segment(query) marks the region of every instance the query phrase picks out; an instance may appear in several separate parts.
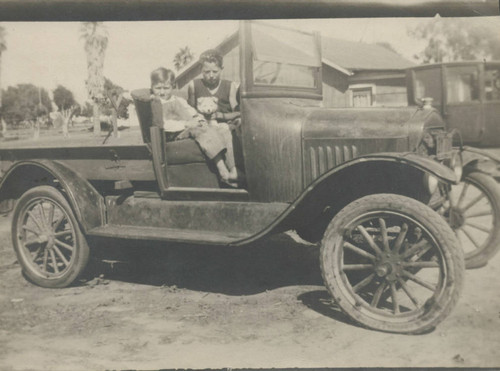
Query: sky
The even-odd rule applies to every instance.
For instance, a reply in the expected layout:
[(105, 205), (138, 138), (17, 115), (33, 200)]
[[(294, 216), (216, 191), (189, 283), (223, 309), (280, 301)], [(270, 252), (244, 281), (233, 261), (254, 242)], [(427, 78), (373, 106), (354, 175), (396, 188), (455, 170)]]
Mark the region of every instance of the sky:
[[(109, 35), (109, 41), (104, 64), (104, 75), (127, 90), (149, 87), (149, 73), (161, 65), (173, 69), (173, 58), (180, 48), (187, 46), (193, 51), (196, 57), (205, 50), (215, 46), (237, 29), (238, 21), (161, 21), (105, 22)], [(23, 83), (31, 83), (37, 86), (41, 86), (51, 92), (60, 84), (71, 90), (79, 103), (83, 103), (87, 98), (84, 82), (87, 76), (86, 63), (83, 41), (80, 37), (80, 22), (1, 22), (6, 31), (7, 50), (2, 54), (1, 77), (2, 88)], [(407, 28), (429, 20), (429, 18), (365, 18), (361, 19), (318, 19), (274, 20), (270, 22), (308, 31), (318, 31), (325, 36), (369, 43), (388, 42), (403, 56), (410, 59), (424, 47), (424, 43), (416, 41), (407, 35)], [(497, 24), (500, 33), (500, 17), (488, 17), (480, 20)]]

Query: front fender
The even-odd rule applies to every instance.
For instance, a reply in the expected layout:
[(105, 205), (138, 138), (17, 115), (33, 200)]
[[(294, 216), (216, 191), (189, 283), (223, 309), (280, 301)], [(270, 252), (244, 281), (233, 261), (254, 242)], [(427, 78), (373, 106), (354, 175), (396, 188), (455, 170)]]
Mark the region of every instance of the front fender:
[(5, 173), (0, 183), (0, 199), (16, 198), (29, 189), (38, 185), (46, 184), (52, 178), (52, 185), (59, 183), (63, 190), (79, 222), (85, 231), (103, 225), (105, 221), (105, 209), (103, 197), (97, 191), (86, 179), (60, 162), (47, 160), (29, 160), (16, 163)]
[(499, 151), (491, 151), (467, 146), (466, 145), (461, 153), (463, 161), (464, 171), (464, 175), (473, 171), (480, 171), (486, 174), (491, 175), (497, 178), (500, 177), (500, 156), (495, 152)]
[[(240, 241), (234, 245), (242, 245), (256, 240), (269, 234), (297, 228), (301, 226), (314, 224), (318, 226), (321, 234), (324, 223), (328, 221), (340, 210), (349, 203), (368, 194), (379, 193), (385, 193), (402, 194), (419, 200), (425, 203), (421, 192), (423, 185), (421, 181), (423, 173), (428, 173), (447, 183), (457, 183), (456, 175), (452, 170), (433, 160), (411, 153), (379, 153), (363, 156), (344, 163), (323, 174), (306, 187), (303, 191), (276, 220), (260, 232), (250, 238)], [(426, 197), (430, 196), (427, 192)]]

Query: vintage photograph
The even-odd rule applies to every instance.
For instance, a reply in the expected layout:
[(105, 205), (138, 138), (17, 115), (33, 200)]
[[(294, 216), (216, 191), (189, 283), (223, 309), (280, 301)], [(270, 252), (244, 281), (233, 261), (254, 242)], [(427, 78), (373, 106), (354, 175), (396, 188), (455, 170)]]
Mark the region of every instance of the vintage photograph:
[(500, 274), (500, 51), (500, 16), (448, 17), (437, 15), (430, 17), (395, 17), (197, 20), (0, 21), (0, 370), (81, 370), (190, 368), (493, 367), (500, 366), (500, 283), (494, 278)]

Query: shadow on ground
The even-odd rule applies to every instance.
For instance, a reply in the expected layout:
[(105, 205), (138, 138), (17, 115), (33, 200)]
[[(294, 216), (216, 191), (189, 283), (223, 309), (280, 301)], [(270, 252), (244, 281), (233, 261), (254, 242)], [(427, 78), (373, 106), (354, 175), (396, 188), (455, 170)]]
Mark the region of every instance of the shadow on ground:
[(230, 295), (250, 295), (282, 287), (301, 285), (323, 285), (319, 266), (318, 247), (295, 242), (290, 236), (282, 234), (246, 247), (219, 247), (215, 246), (167, 245), (155, 242), (112, 240), (98, 241), (99, 248), (95, 250), (94, 256), (98, 258), (93, 264), (92, 276), (103, 275), (108, 279), (158, 286), (166, 285), (193, 290)]
[(333, 320), (341, 322), (358, 327), (362, 327), (356, 322), (350, 319), (340, 308), (334, 301), (330, 295), (327, 290), (315, 290), (305, 293), (301, 294), (298, 298), (304, 305), (318, 313), (326, 317), (332, 318)]

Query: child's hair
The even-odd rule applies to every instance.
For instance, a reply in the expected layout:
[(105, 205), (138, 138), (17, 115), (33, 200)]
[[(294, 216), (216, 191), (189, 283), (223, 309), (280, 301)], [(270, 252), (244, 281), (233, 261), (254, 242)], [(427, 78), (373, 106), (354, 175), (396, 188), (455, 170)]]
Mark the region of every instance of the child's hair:
[(173, 71), (165, 68), (164, 67), (160, 67), (151, 72), (150, 77), (151, 82), (151, 86), (155, 85), (159, 83), (169, 82), (173, 87), (175, 83), (175, 75)]
[(202, 64), (205, 62), (211, 63), (215, 63), (218, 67), (222, 69), (223, 67), (223, 59), (222, 55), (216, 50), (214, 49), (209, 49), (202, 53), (199, 58), (199, 62)]

